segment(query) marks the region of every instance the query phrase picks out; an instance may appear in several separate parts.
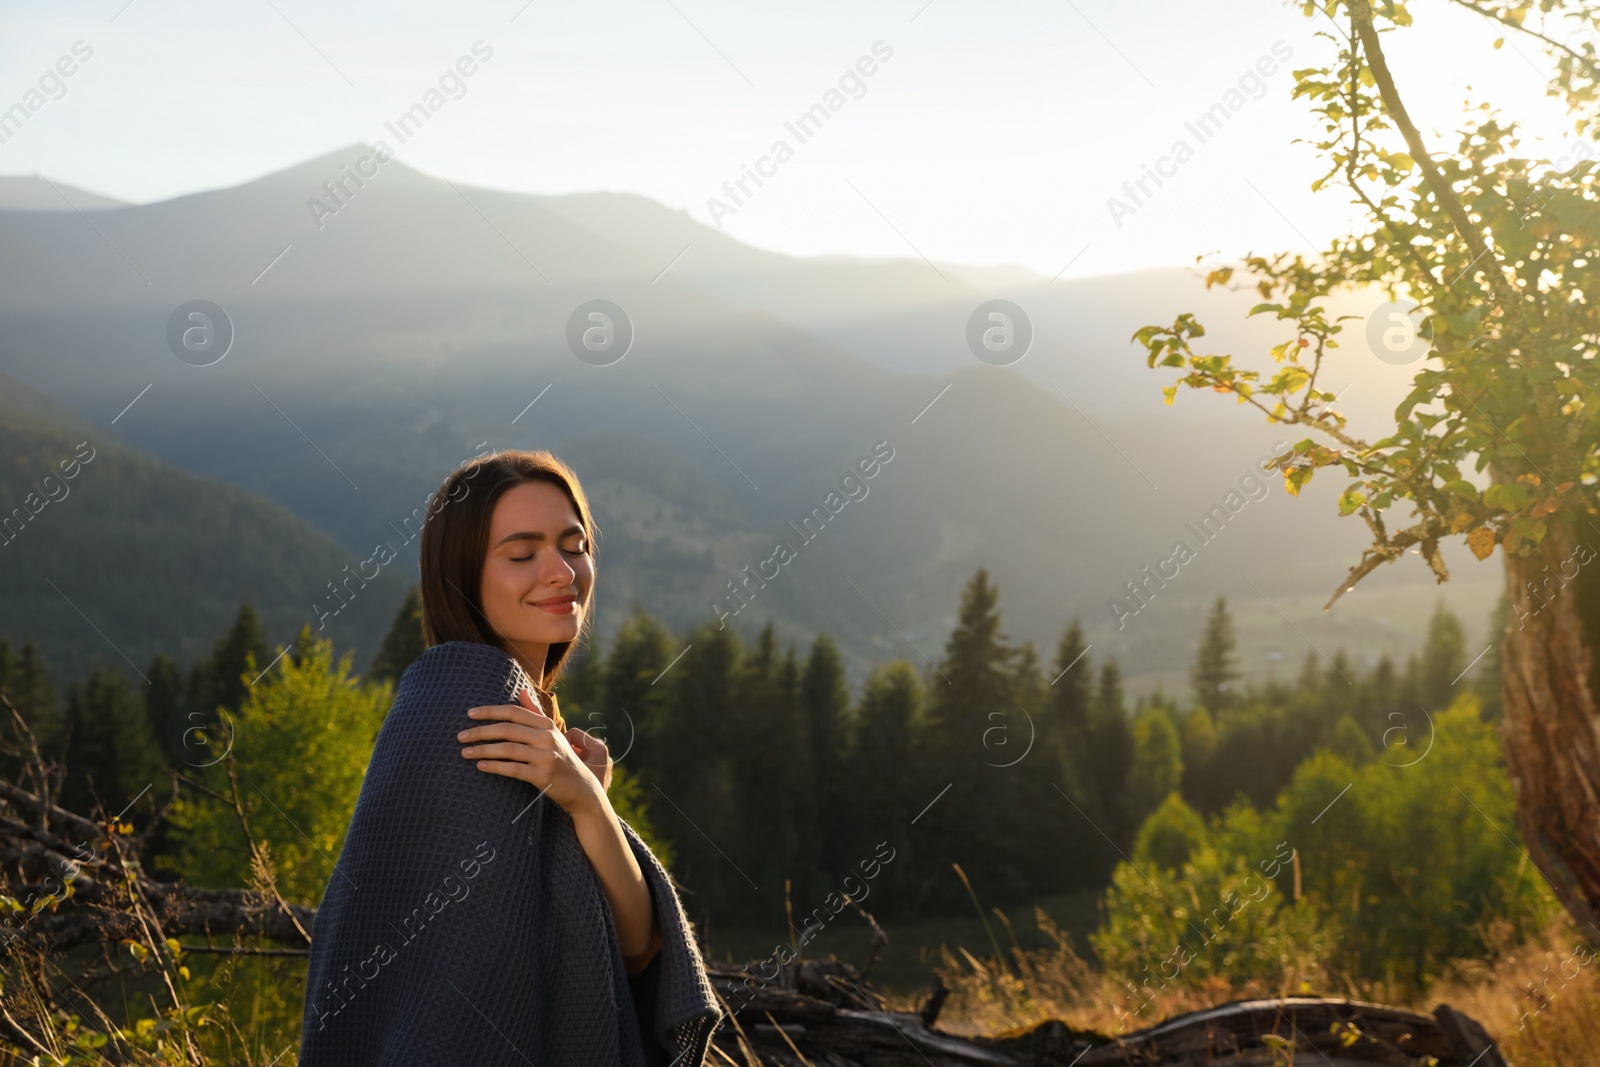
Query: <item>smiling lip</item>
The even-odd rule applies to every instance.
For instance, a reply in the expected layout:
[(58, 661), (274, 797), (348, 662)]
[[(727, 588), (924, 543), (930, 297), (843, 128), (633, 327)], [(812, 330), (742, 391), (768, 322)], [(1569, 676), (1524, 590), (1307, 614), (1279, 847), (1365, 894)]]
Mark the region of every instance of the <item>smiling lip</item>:
[(534, 602), (532, 606), (553, 614), (569, 614), (573, 613), (577, 599), (576, 595), (567, 595)]

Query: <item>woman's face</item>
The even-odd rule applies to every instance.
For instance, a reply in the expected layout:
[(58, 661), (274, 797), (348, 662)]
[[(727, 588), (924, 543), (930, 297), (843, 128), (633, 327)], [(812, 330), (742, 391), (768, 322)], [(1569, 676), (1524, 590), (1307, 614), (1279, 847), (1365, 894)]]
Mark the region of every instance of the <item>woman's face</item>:
[(491, 627), (520, 655), (542, 668), (547, 646), (574, 640), (582, 627), (595, 574), (593, 558), (578, 515), (564, 491), (550, 482), (536, 481), (519, 484), (501, 495), (493, 511), (480, 588), (483, 611)]

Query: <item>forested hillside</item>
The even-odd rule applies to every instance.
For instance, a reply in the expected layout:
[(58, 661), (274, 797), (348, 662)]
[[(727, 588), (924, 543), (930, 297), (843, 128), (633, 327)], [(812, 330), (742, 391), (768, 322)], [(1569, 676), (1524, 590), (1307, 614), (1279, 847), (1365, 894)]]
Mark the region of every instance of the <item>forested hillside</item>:
[(103, 426), (92, 425), (11, 378), (0, 378), (0, 539), (0, 632), (36, 641), (45, 661), (60, 679), (82, 676), (94, 663), (112, 665), (132, 677), (159, 651), (187, 660), (197, 657), (246, 598), (257, 604), (266, 634), (288, 641), (302, 624), (327, 621), (322, 633), (355, 650), (363, 663), (371, 657), (409, 579), (388, 574), (350, 588), (345, 609), (319, 616), (313, 607), (320, 595), (326, 611), (337, 605), (326, 583), (344, 581), (357, 558), (282, 508), (233, 486), (181, 472), (125, 447)]

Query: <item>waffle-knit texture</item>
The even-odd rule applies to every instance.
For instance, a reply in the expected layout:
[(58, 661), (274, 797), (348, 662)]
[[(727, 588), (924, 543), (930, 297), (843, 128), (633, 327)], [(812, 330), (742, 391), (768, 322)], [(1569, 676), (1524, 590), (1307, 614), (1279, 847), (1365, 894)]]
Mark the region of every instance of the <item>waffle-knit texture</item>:
[(566, 812), (527, 782), (483, 771), (461, 754), (456, 732), (479, 722), (465, 715), (471, 706), (515, 704), (519, 688), (544, 696), (512, 658), (492, 645), (455, 641), (432, 646), (403, 673), (392, 708), (380, 729), (340, 857), (314, 919), (299, 1063), (303, 1067), (527, 1067), (647, 1067), (638, 1022), (657, 1036), (675, 1067), (702, 1067), (711, 1035), (724, 1018), (672, 878), (631, 826), (622, 820), (623, 831), (647, 880), (662, 941), (654, 966), (654, 1019), (638, 1021), (608, 901)]

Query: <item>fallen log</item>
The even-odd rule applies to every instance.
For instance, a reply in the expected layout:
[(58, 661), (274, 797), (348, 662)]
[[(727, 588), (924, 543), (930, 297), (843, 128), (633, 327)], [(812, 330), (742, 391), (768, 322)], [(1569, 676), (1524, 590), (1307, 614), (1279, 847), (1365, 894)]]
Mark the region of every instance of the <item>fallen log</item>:
[(278, 901), (250, 889), (215, 889), (155, 880), (142, 869), (136, 840), (121, 844), (112, 826), (98, 823), (0, 778), (0, 954), (26, 949), (59, 954), (81, 945), (139, 940), (147, 933), (133, 901), (137, 900), (164, 937), (241, 935), (265, 938), (304, 950), (316, 909)]
[(1432, 1016), (1340, 998), (1296, 997), (1239, 1001), (1174, 1017), (1149, 1028), (1117, 1036), (1075, 1030), (1058, 1020), (990, 1037), (966, 1037), (936, 1028), (939, 985), (922, 1013), (889, 1011), (848, 964), (808, 960), (782, 967), (768, 980), (752, 966), (711, 965), (712, 983), (728, 1004), (732, 1019), (713, 1037), (719, 1053), (735, 1064), (760, 1062), (775, 1067), (1106, 1067), (1238, 1067), (1306, 1062), (1338, 1067), (1379, 1064), (1415, 1067), (1506, 1067), (1498, 1050), (1480, 1024), (1442, 1004)]

